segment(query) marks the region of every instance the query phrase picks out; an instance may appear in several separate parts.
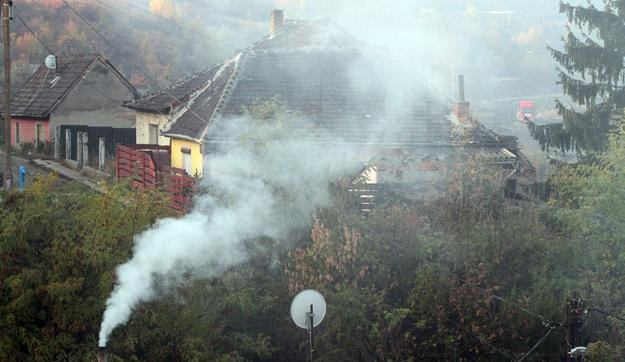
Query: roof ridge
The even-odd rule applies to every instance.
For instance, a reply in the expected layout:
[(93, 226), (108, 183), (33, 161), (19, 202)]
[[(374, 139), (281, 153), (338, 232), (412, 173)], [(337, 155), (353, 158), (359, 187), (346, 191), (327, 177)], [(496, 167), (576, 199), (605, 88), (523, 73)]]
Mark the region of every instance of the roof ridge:
[(207, 123), (199, 139), (203, 139), (205, 137), (208, 130), (208, 126), (218, 117), (220, 117), (225, 104), (228, 102), (233, 91), (237, 86), (240, 78), (239, 75), (242, 74), (247, 58), (247, 52), (243, 51), (233, 57), (233, 61), (235, 62), (235, 68), (224, 86), (224, 90), (221, 95), (219, 100), (212, 114), (209, 118)]
[[(202, 132), (202, 137), (206, 130), (207, 126), (210, 124), (218, 108), (220, 107), (223, 100), (224, 94), (228, 92), (228, 87), (232, 88), (232, 80), (237, 73), (237, 69), (239, 65), (242, 53), (236, 55), (211, 67), (211, 70), (219, 67), (217, 71), (213, 76), (202, 88), (195, 91), (183, 107), (179, 110), (176, 113), (167, 124), (163, 132), (165, 134), (171, 131), (172, 127), (178, 122), (180, 118), (188, 112), (192, 112), (195, 117), (206, 123)], [(197, 99), (209, 89), (228, 66), (235, 62), (235, 68), (224, 86), (224, 90), (220, 96), (220, 100), (217, 107), (214, 109), (212, 114), (206, 118), (202, 117), (194, 112), (192, 108)]]
[(210, 66), (199, 71), (168, 86), (147, 94), (144, 96), (132, 102), (133, 103), (140, 101), (146, 100), (165, 93), (170, 90), (174, 89), (193, 79), (197, 78), (201, 75), (210, 72), (216, 65), (214, 64)]
[[(21, 116), (44, 117), (48, 116), (74, 88), (80, 81), (85, 72), (98, 60), (104, 58), (99, 54), (92, 54), (88, 55), (77, 55), (61, 56), (56, 71), (52, 72), (47, 68), (45, 64), (40, 64), (38, 68), (24, 84), (16, 90), (12, 96), (11, 100), (15, 108), (12, 109), (12, 116), (20, 117)], [(48, 82), (48, 78), (51, 73), (56, 76), (72, 79), (71, 83), (67, 85), (65, 90), (60, 94), (57, 95), (55, 100), (48, 106), (44, 114), (42, 111), (36, 114), (30, 113), (24, 113), (35, 101), (41, 94)], [(79, 71), (70, 71), (67, 67), (73, 64), (84, 65)], [(21, 97), (28, 97), (30, 98), (25, 104), (20, 106), (17, 100)], [(34, 94), (22, 94), (34, 88)], [(39, 84), (35, 83), (42, 82)]]

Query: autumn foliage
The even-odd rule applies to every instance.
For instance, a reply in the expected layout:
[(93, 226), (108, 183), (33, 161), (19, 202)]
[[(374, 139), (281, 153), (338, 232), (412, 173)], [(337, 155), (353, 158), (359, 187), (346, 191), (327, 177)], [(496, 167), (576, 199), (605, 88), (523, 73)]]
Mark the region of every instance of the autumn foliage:
[[(13, 60), (14, 81), (19, 85), (24, 82), (43, 61), (48, 52), (22, 22), (22, 19), (55, 55), (61, 56), (67, 54), (102, 53), (139, 89), (146, 90), (170, 84), (208, 66), (230, 53), (211, 41), (211, 35), (195, 25), (198, 14), (189, 13), (190, 8), (177, 6), (169, 0), (154, 0), (144, 3), (124, 0), (98, 1), (75, 0), (67, 2), (98, 30), (109, 42), (105, 41), (69, 9), (62, 0), (24, 0), (15, 3), (14, 9), (18, 17), (12, 22)], [(182, 18), (186, 19), (183, 26), (173, 25)], [(214, 48), (209, 53), (207, 47)]]

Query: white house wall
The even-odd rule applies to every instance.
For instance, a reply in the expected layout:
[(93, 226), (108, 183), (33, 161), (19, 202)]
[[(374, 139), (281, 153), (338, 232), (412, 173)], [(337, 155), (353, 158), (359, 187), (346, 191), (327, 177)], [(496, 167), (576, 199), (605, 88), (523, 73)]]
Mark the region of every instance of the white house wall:
[(160, 131), (164, 129), (168, 121), (168, 117), (165, 115), (149, 113), (137, 111), (135, 116), (136, 118), (136, 144), (149, 144), (149, 125), (157, 125), (159, 130), (158, 144), (164, 146), (169, 146), (171, 140), (167, 137), (160, 135)]

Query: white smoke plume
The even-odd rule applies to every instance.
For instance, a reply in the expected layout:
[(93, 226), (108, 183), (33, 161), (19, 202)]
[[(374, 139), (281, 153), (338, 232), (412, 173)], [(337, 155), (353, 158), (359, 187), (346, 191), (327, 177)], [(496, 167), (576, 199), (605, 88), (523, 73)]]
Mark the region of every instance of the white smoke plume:
[(357, 172), (362, 163), (356, 161), (356, 154), (338, 142), (321, 144), (306, 142), (292, 133), (288, 134), (279, 125), (247, 119), (228, 119), (215, 125), (212, 130), (218, 139), (222, 134), (239, 142), (224, 143), (205, 157), (203, 185), (208, 191), (196, 198), (192, 212), (179, 219), (169, 218), (160, 221), (151, 229), (137, 236), (132, 258), (117, 269), (117, 283), (107, 302), (99, 336), (99, 346), (105, 346), (113, 329), (127, 322), (138, 304), (158, 298), (154, 283), (159, 280), (180, 280), (185, 273), (197, 276), (216, 276), (225, 269), (246, 260), (245, 242), (260, 237), (268, 237), (278, 240), (285, 240), (289, 232), (307, 225), (314, 210), (330, 201), (328, 184), (339, 177)]

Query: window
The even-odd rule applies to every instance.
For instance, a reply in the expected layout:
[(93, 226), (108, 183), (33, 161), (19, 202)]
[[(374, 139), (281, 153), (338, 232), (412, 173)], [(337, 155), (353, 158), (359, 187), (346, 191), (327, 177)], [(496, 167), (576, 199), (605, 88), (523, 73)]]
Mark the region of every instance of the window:
[(15, 127), (15, 144), (19, 144), (20, 142), (20, 124), (16, 122)]
[(41, 124), (37, 124), (36, 127), (36, 142), (39, 143), (43, 143), (44, 141), (44, 132), (43, 125)]
[(148, 142), (150, 144), (158, 144), (158, 125), (153, 124), (149, 124), (149, 132), (148, 137), (149, 135)]
[(192, 175), (191, 171), (192, 165), (191, 153), (191, 149), (187, 148), (183, 148), (181, 149), (182, 157), (182, 168), (188, 173), (186, 174)]

